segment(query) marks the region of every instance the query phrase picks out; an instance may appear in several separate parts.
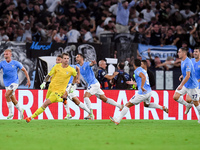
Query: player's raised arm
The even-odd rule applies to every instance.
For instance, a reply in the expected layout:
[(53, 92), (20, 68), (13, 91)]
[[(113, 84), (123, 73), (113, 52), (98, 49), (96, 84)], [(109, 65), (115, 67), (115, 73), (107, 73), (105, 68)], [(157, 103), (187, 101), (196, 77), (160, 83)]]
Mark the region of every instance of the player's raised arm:
[(31, 84), (29, 75), (28, 74), (28, 73), (24, 67), (21, 69), (23, 71), (27, 79), (27, 84), (25, 85), (28, 85), (29, 88)]
[(90, 66), (95, 66), (93, 65), (97, 64), (96, 60), (92, 60), (90, 64)]

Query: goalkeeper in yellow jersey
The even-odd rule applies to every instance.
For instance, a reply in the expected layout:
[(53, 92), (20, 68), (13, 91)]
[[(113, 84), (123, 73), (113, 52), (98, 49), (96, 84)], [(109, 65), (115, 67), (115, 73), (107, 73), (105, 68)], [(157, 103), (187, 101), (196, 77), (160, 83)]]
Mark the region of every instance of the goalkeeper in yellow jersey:
[[(51, 70), (45, 78), (43, 84), (41, 85), (41, 89), (44, 89), (45, 85), (45, 84), (51, 76), (55, 76), (52, 79), (47, 92), (46, 96), (46, 100), (41, 107), (36, 110), (31, 117), (27, 117), (26, 120), (27, 123), (31, 121), (31, 119), (36, 117), (43, 112), (46, 108), (48, 106), (53, 103), (59, 102), (63, 102), (63, 98), (67, 98), (65, 97), (69, 94), (65, 91), (69, 81), (70, 77), (73, 76), (74, 78), (72, 83), (74, 84), (76, 82), (76, 78), (77, 74), (76, 70), (70, 66), (69, 65), (69, 54), (67, 53), (63, 53), (62, 56), (62, 63), (56, 64)], [(80, 102), (79, 105), (84, 104)], [(88, 111), (86, 110), (88, 113), (89, 111), (88, 109)], [(79, 107), (83, 108), (80, 106), (79, 106)]]

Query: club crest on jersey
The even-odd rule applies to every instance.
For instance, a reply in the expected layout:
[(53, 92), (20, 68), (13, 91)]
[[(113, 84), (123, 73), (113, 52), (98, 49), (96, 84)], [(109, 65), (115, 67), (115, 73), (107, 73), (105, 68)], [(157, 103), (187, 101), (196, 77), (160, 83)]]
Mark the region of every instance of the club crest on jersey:
[(11, 66), (14, 68), (14, 65)]
[(82, 68), (85, 70), (85, 67)]
[(66, 74), (70, 73), (68, 72), (67, 70)]

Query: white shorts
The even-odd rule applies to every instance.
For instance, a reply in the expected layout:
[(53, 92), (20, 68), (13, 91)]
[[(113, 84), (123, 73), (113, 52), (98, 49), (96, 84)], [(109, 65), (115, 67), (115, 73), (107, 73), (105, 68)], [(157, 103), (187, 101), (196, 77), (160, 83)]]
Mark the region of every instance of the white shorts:
[(184, 86), (183, 87), (181, 90), (176, 89), (175, 93), (176, 92), (182, 95), (185, 95), (187, 93), (193, 101), (199, 101), (199, 92), (200, 90), (197, 88), (193, 89), (189, 89)]
[(135, 105), (140, 104), (138, 103), (145, 102), (146, 104), (150, 104), (151, 98), (151, 92), (148, 93), (143, 95), (138, 94), (138, 93), (133, 96), (130, 100), (129, 102), (133, 103)]
[(98, 98), (100, 95), (104, 95), (104, 93), (100, 87), (100, 85), (98, 81), (97, 83), (93, 84), (92, 84), (88, 87), (86, 92), (90, 93), (92, 95), (96, 95)]
[(18, 84), (17, 83), (13, 83), (11, 84), (7, 87), (5, 87), (7, 92), (7, 90), (12, 90), (12, 95), (11, 96), (15, 94), (15, 90), (18, 88)]
[[(68, 94), (69, 99), (73, 100), (72, 99), (72, 98), (77, 97), (74, 91), (71, 93), (69, 93), (70, 87), (72, 86), (71, 82), (70, 85), (69, 83), (66, 89), (66, 90)], [(75, 90), (75, 89), (74, 88), (74, 90)]]

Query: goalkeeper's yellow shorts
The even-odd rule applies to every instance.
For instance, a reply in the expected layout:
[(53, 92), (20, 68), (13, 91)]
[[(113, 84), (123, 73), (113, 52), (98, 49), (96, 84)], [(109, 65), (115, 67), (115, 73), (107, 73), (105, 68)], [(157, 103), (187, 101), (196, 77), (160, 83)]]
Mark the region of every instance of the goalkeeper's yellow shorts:
[(48, 99), (53, 103), (59, 102), (63, 102), (63, 99), (60, 97), (64, 94), (62, 93), (52, 92), (49, 90), (48, 90), (46, 95), (46, 99)]

